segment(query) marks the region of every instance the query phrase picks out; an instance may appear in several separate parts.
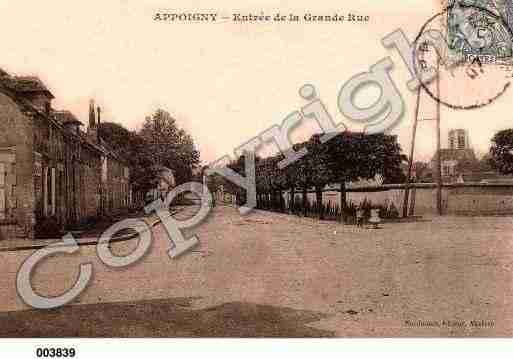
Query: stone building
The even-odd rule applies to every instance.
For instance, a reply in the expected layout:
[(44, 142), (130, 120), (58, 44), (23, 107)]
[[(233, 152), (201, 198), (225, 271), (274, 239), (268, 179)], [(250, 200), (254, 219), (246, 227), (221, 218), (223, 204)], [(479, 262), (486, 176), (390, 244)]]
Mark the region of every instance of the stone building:
[[(448, 148), (444, 148), (440, 149), (441, 163), (442, 179), (444, 183), (453, 183), (465, 180), (475, 180), (474, 177), (479, 173), (479, 162), (473, 149), (471, 148), (468, 134), (466, 130), (462, 129), (454, 129), (449, 131), (448, 142)], [(436, 178), (433, 174), (436, 165), (436, 153), (430, 164), (432, 179)]]
[(91, 102), (89, 112), (89, 126), (87, 132), (81, 130), (82, 123), (69, 111), (57, 111), (52, 108), (52, 101), (54, 97), (41, 80), (36, 77), (13, 77), (0, 69), (0, 239), (19, 237), (34, 238), (36, 225), (50, 219), (63, 227), (72, 225), (94, 218), (112, 214), (127, 209), (131, 203), (131, 195), (128, 165), (111, 150), (98, 134), (98, 127), (100, 120), (100, 109)]

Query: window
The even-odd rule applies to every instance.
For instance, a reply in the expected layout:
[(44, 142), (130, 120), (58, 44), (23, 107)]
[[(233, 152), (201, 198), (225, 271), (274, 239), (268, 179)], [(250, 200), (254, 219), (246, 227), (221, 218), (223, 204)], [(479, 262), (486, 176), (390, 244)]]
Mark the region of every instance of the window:
[(458, 148), (460, 149), (464, 149), (465, 147), (465, 136), (463, 135), (459, 135), (458, 138)]
[(47, 101), (44, 103), (45, 111), (46, 115), (49, 115), (51, 111), (51, 105), (49, 101)]

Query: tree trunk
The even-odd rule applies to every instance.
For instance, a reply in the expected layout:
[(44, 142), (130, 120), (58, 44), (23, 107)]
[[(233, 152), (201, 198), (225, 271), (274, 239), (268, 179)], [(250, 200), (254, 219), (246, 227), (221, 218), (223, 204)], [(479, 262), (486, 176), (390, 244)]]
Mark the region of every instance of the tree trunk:
[(293, 186), (290, 190), (290, 195), (289, 208), (289, 212), (292, 213), (294, 212), (295, 198), (295, 189)]
[(302, 201), (303, 213), (306, 218), (307, 214), (307, 208), (308, 196), (307, 198), (308, 193), (307, 192), (307, 188), (303, 188), (302, 199)]
[(347, 206), (347, 201), (346, 190), (345, 181), (344, 181), (340, 183), (340, 203), (341, 217), (341, 221), (344, 222), (345, 222), (345, 209)]
[(316, 186), (316, 196), (317, 210), (319, 215), (319, 219), (321, 219), (322, 220), (324, 218), (322, 198), (322, 187), (320, 186)]
[(278, 191), (279, 201), (279, 212), (284, 212), (284, 202), (283, 193), (281, 189)]

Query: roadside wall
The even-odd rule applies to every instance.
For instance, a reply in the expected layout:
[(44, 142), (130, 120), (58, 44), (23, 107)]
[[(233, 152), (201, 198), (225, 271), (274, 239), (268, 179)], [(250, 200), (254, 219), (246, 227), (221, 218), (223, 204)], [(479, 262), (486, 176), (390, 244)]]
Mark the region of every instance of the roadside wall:
[[(444, 214), (463, 215), (480, 215), (513, 214), (513, 185), (481, 184), (460, 184), (456, 185), (445, 185), (442, 190), (442, 208)], [(393, 203), (401, 214), (404, 196), (404, 185), (386, 185), (382, 187), (347, 191), (347, 201), (358, 205), (366, 199), (374, 204)], [(436, 215), (436, 187), (432, 184), (422, 184), (411, 190), (410, 201), (415, 197), (415, 215)], [(323, 195), (323, 203), (340, 204), (340, 197), (337, 191), (325, 191)], [(315, 201), (315, 194), (311, 192), (307, 195), (311, 204)], [(288, 193), (284, 196), (288, 201)], [(296, 196), (301, 196), (301, 193), (296, 193)]]

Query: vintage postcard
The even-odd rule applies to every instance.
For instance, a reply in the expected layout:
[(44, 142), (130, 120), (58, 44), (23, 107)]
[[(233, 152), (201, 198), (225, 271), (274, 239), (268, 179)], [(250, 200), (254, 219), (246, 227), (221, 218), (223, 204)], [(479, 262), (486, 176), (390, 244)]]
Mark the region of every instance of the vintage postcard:
[[(0, 8), (0, 27), (3, 31), (0, 68), (0, 338), (398, 338), (512, 338), (513, 334), (513, 0), (309, 1), (110, 1), (79, 2), (3, 2)], [(80, 347), (39, 345), (31, 357), (80, 357)]]

